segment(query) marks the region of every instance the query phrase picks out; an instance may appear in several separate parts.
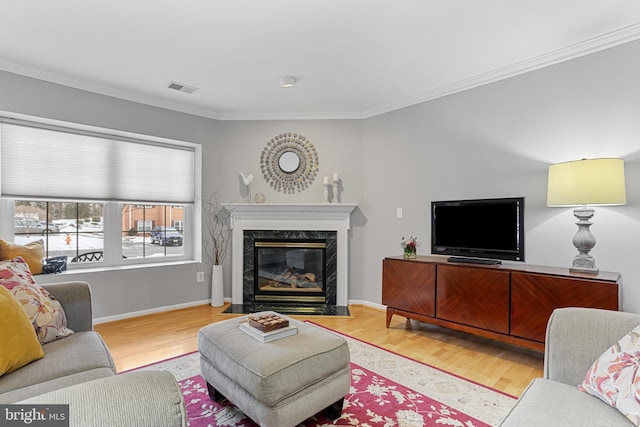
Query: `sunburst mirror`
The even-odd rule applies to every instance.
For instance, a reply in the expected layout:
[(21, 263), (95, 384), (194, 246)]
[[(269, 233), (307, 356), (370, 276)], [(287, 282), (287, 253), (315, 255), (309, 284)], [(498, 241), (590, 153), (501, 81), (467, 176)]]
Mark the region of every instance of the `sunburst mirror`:
[(313, 183), (319, 171), (318, 155), (314, 146), (309, 139), (302, 135), (294, 133), (283, 133), (271, 139), (264, 148), (260, 160), (263, 177), (270, 187), (277, 191), (287, 194), (292, 194), (303, 191)]

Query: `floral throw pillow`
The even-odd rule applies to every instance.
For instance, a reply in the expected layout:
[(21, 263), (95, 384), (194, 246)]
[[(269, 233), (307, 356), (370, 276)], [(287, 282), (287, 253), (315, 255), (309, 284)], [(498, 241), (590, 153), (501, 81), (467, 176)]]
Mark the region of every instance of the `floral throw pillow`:
[(36, 334), (41, 344), (53, 341), (70, 335), (74, 332), (68, 328), (66, 316), (60, 303), (44, 289), (37, 285), (34, 280), (29, 267), (22, 257), (18, 257), (12, 260), (0, 262), (0, 284), (10, 291), (20, 302), (34, 328)]
[(640, 326), (638, 326), (621, 339), (598, 358), (588, 371), (584, 381), (579, 385), (578, 389), (597, 397), (618, 410), (637, 426), (640, 425)]

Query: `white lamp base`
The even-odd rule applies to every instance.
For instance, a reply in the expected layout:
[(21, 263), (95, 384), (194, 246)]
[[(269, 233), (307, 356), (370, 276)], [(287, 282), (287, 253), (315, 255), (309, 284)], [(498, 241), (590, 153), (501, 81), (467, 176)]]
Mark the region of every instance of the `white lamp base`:
[(579, 254), (574, 257), (573, 264), (569, 272), (587, 273), (590, 274), (597, 274), (599, 270), (596, 266), (595, 258), (588, 253), (595, 246), (596, 242), (595, 238), (588, 228), (593, 224), (589, 220), (594, 216), (594, 209), (582, 208), (574, 209), (574, 214), (577, 219), (578, 230), (572, 241), (574, 245), (578, 250)]

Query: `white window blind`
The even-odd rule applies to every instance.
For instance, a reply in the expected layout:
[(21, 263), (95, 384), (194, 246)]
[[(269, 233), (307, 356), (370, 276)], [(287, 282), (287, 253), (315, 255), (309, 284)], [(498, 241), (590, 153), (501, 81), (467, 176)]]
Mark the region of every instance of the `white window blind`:
[(46, 199), (53, 198), (175, 203), (193, 203), (195, 196), (195, 153), (192, 147), (118, 138), (107, 135), (78, 133), (62, 128), (42, 128), (19, 124), (1, 122), (0, 127), (0, 188), (2, 196)]

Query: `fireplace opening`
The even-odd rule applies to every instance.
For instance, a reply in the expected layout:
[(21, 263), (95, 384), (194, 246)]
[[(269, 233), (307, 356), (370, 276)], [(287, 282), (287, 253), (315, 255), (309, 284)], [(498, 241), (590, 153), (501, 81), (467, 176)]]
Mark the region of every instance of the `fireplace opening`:
[(242, 305), (232, 308), (230, 312), (250, 313), (260, 311), (275, 311), (285, 314), (301, 313), (314, 314), (334, 314), (348, 312), (347, 306), (337, 306), (337, 232), (333, 230), (243, 230), (243, 290)]
[(254, 239), (254, 301), (319, 303), (323, 305), (326, 301), (326, 255), (327, 247), (326, 240), (302, 239)]

